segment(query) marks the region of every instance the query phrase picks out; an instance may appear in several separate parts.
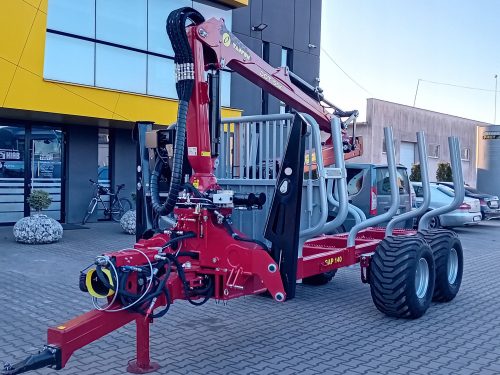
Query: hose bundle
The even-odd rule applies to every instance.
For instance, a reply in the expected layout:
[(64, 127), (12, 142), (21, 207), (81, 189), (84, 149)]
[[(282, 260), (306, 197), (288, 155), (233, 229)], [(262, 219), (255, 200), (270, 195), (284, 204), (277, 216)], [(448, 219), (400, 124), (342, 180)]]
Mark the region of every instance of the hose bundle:
[(187, 115), (189, 102), (191, 98), (194, 85), (194, 60), (192, 51), (188, 40), (185, 26), (188, 19), (196, 25), (204, 22), (204, 17), (197, 11), (189, 7), (185, 7), (172, 11), (169, 15), (167, 20), (166, 29), (175, 55), (174, 60), (175, 64), (176, 86), (179, 102), (176, 130), (176, 136), (173, 154), (173, 163), (171, 180), (167, 199), (164, 205), (160, 203), (158, 183), (159, 178), (163, 164), (163, 160), (158, 158), (150, 180), (151, 192), (151, 197), (153, 210), (161, 215), (167, 215), (171, 213), (177, 201), (178, 195), (182, 187), (182, 176), (184, 149), (185, 149)]

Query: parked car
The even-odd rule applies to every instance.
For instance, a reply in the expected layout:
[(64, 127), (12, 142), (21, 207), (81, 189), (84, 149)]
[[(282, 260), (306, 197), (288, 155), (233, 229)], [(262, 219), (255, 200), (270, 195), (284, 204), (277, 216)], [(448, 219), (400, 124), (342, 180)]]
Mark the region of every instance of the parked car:
[[(351, 203), (361, 209), (365, 214), (367, 218), (382, 214), (388, 210), (391, 202), (390, 192), (389, 174), (387, 165), (363, 164), (346, 164), (347, 178), (347, 187), (350, 204)], [(400, 198), (400, 203), (397, 214), (403, 213), (412, 209), (410, 185), (406, 167), (399, 165), (397, 168), (397, 176)], [(345, 229), (348, 230), (353, 226), (355, 222), (353, 217), (349, 215), (344, 224)], [(398, 227), (412, 228), (413, 224), (413, 220), (409, 220)]]
[[(476, 189), (469, 186), (465, 186), (465, 196), (472, 198), (479, 199), (481, 208), (482, 220), (488, 220), (496, 218), (500, 218), (500, 204), (498, 196), (493, 195), (480, 192)], [(453, 189), (453, 183), (449, 182), (439, 182), (436, 184), (447, 186)]]
[[(481, 213), (479, 200), (473, 198), (465, 197), (463, 203), (456, 209), (448, 213), (437, 216), (432, 218), (429, 224), (430, 228), (463, 226), (477, 224), (481, 221)], [(447, 186), (430, 183), (431, 199), (429, 209), (435, 209), (450, 204), (454, 197), (454, 191)], [(417, 207), (421, 206), (423, 199), (423, 188), (421, 182), (411, 182), (415, 190), (417, 199)]]

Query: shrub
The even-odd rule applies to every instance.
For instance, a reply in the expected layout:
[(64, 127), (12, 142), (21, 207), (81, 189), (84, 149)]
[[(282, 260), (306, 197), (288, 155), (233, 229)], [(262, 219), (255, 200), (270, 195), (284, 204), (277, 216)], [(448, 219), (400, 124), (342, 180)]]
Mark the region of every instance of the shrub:
[(33, 190), (27, 199), (27, 202), (31, 208), (38, 212), (49, 207), (52, 202), (52, 199), (50, 198), (49, 193), (43, 190)]
[(442, 162), (438, 163), (438, 166), (436, 174), (436, 180), (440, 182), (452, 182), (452, 171), (450, 163), (446, 162)]
[(421, 177), (421, 168), (419, 163), (417, 163), (412, 165), (410, 177), (409, 176), (410, 181), (419, 182), (423, 181), (422, 180)]

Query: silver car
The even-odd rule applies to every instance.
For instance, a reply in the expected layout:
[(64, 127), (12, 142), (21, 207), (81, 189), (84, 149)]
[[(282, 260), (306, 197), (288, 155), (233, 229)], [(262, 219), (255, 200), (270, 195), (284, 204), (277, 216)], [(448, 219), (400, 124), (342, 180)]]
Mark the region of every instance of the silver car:
[[(432, 228), (445, 227), (452, 227), (477, 224), (481, 221), (481, 216), (480, 203), (478, 199), (465, 197), (461, 206), (455, 210), (445, 214), (440, 215), (431, 219), (430, 226)], [(454, 190), (444, 185), (430, 184), (431, 196), (431, 200), (429, 208), (434, 209), (447, 205), (453, 200), (454, 194)], [(421, 205), (423, 200), (423, 190), (421, 182), (411, 182), (416, 194), (417, 207)]]

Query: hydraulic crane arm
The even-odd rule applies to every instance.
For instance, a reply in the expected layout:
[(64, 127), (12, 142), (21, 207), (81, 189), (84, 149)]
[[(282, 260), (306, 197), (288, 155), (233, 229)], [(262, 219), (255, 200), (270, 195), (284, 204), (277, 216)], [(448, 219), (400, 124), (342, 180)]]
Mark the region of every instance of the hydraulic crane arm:
[[(349, 159), (362, 154), (362, 145), (354, 136), (350, 137), (347, 132), (347, 124), (357, 117), (358, 111), (345, 112), (325, 100), (320, 90), (314, 88), (284, 67), (274, 68), (247, 47), (233, 34), (226, 28), (224, 20), (212, 18), (196, 25), (186, 27), (186, 32), (193, 55), (193, 65), (186, 70), (194, 72), (194, 90), (190, 101), (187, 122), (187, 143), (188, 149), (200, 151), (187, 157), (194, 172), (200, 175), (200, 185), (203, 190), (214, 184), (214, 180), (203, 177), (212, 174), (213, 162), (208, 164), (202, 155), (210, 155), (209, 117), (208, 113), (209, 103), (208, 86), (205, 80), (205, 72), (211, 70), (218, 70), (228, 67), (291, 107), (296, 111), (308, 113), (317, 121), (321, 129), (330, 134), (331, 128), (331, 119), (335, 116), (347, 119), (343, 130), (344, 158)], [(333, 149), (329, 140), (323, 150), (325, 164), (333, 163)], [(333, 113), (328, 112), (327, 108), (333, 109)]]
[[(321, 129), (330, 132), (332, 114), (328, 112), (320, 102), (322, 96), (320, 92), (316, 93), (317, 99), (311, 97), (314, 93), (306, 94), (304, 88), (308, 84), (295, 76), (285, 67), (274, 68), (242, 43), (234, 34), (227, 30), (223, 20), (212, 18), (196, 27), (196, 36), (205, 46), (205, 53), (206, 63), (216, 64), (218, 68), (228, 67), (296, 110), (310, 114), (319, 124)], [(349, 117), (353, 112), (342, 112), (343, 117)], [(293, 81), (300, 84), (299, 88)]]

